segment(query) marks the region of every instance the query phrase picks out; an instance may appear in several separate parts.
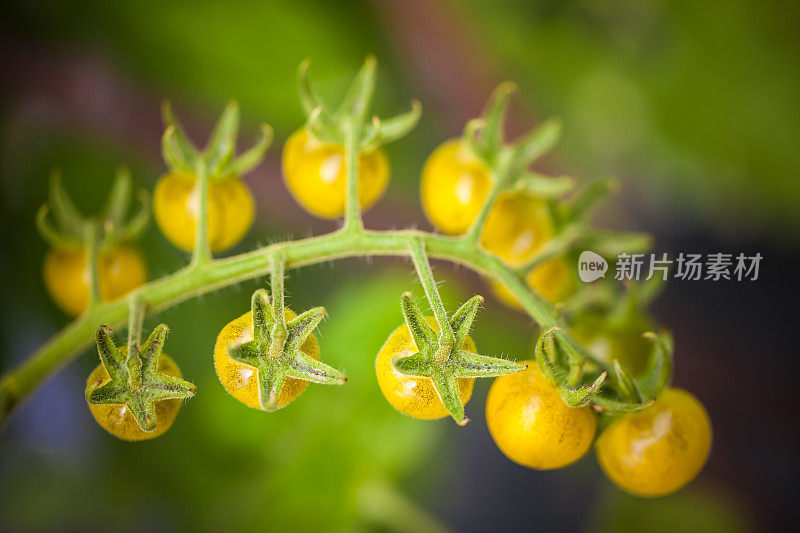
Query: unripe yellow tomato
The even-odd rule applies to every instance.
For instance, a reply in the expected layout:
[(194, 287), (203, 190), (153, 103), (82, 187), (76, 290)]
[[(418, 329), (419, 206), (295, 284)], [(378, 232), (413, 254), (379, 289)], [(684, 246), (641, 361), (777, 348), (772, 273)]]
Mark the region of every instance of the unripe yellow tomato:
[[(381, 349), (376, 359), (376, 373), (379, 386), (387, 401), (397, 410), (413, 418), (427, 420), (438, 419), (451, 416), (442, 402), (430, 378), (411, 376), (396, 369), (392, 363), (393, 359), (407, 357), (418, 351), (408, 326), (404, 323), (391, 334)], [(466, 404), (471, 396), (474, 384), (474, 378), (457, 378), (462, 405)], [(474, 341), (467, 335), (462, 345), (461, 349), (474, 353), (476, 349)], [(434, 317), (425, 317), (428, 323), (437, 333), (441, 330)]]
[[(191, 174), (179, 172), (170, 172), (162, 177), (157, 184), (153, 196), (153, 209), (156, 222), (163, 234), (176, 246), (187, 251), (193, 251), (199, 211), (199, 190), (196, 177)], [(209, 181), (208, 216), (208, 238), (211, 251), (217, 253), (225, 251), (239, 242), (251, 227), (254, 219), (254, 203), (251, 192), (238, 176), (233, 176), (218, 180)]]
[[(72, 316), (77, 316), (87, 311), (90, 295), (90, 273), (88, 255), (85, 248), (81, 247), (52, 249), (47, 255), (44, 264), (44, 281), (50, 296), (63, 311)], [(146, 282), (147, 276), (146, 266), (140, 252), (132, 247), (123, 245), (98, 253), (98, 274), (100, 297), (103, 301), (111, 301), (119, 298)]]
[(492, 437), (499, 448), (508, 458), (524, 466), (541, 470), (558, 469), (579, 460), (590, 448), (596, 431), (596, 417), (589, 407), (572, 407), (566, 404), (557, 388), (548, 381), (540, 371), (535, 361), (524, 361), (529, 366), (525, 371), (498, 377), (491, 386), (487, 399), (486, 408), (487, 424)]
[[(344, 145), (323, 143), (313, 138), (305, 127), (294, 132), (285, 143), (282, 154), (282, 162), (284, 182), (294, 198), (306, 211), (321, 218), (334, 219), (341, 217), (344, 213), (346, 198), (346, 167)], [(367, 152), (360, 153), (358, 159), (358, 192), (360, 208), (365, 211), (382, 196), (389, 182), (390, 172), (388, 159), (383, 149), (379, 147)]]
[(598, 462), (607, 477), (622, 489), (636, 495), (652, 497), (663, 496), (677, 491), (695, 478), (706, 462), (710, 452), (712, 436), (710, 420), (704, 407), (692, 394), (680, 389), (671, 388), (666, 390), (652, 406), (641, 412), (630, 414), (610, 425), (599, 437), (596, 444)]
[(421, 199), (424, 212), (429, 221), (443, 233), (457, 235), (465, 233), (475, 220), (487, 196), (491, 183), (491, 176), (488, 168), (470, 152), (459, 139), (452, 139), (443, 143), (431, 154), (423, 167), (421, 181)]
[[(220, 332), (216, 342), (214, 354), (214, 362), (217, 375), (227, 392), (243, 404), (256, 409), (261, 409), (258, 369), (230, 358), (227, 348), (229, 344), (239, 345), (253, 340), (252, 312), (249, 311), (228, 323)], [(308, 381), (287, 377), (278, 396), (278, 408), (284, 407), (302, 393), (308, 385)], [(319, 346), (315, 336), (312, 332), (307, 338), (300, 348), (308, 357), (319, 360), (320, 354)], [(290, 308), (284, 308), (285, 321), (289, 321), (297, 316)]]
[[(527, 284), (550, 302), (555, 304), (564, 301), (577, 289), (574, 276), (564, 257), (557, 257), (543, 262), (526, 276)], [(511, 307), (521, 309), (521, 305), (517, 300), (502, 284), (492, 281), (491, 286), (496, 296), (503, 302)]]
[[(157, 425), (155, 429), (149, 432), (141, 429), (130, 411), (126, 405), (98, 405), (89, 403), (90, 410), (94, 418), (100, 426), (111, 434), (121, 439), (131, 441), (138, 441), (152, 439), (161, 435), (169, 429), (175, 420), (183, 402), (181, 399), (170, 399), (155, 402), (155, 409)], [(157, 372), (172, 377), (182, 378), (182, 374), (175, 361), (166, 354), (162, 352), (159, 357)], [(98, 388), (111, 380), (103, 364), (96, 367), (87, 380), (87, 387), (94, 385)], [(119, 347), (120, 351), (127, 354), (127, 347)]]

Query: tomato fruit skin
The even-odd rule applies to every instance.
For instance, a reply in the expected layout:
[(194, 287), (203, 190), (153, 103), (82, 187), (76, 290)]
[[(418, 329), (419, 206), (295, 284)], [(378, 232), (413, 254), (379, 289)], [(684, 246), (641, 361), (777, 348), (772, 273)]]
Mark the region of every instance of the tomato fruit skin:
[[(161, 231), (172, 244), (186, 251), (192, 251), (194, 247), (196, 230), (199, 213), (199, 191), (196, 176), (180, 172), (171, 172), (161, 177), (157, 184), (153, 196), (153, 208), (155, 220)], [(223, 252), (238, 243), (251, 228), (254, 218), (254, 202), (251, 192), (238, 176), (233, 176), (218, 180), (210, 180), (209, 185), (208, 216), (208, 235), (210, 250), (215, 253)]]
[[(306, 211), (320, 218), (331, 219), (340, 218), (344, 213), (346, 198), (346, 165), (344, 145), (323, 143), (313, 138), (304, 126), (293, 133), (285, 143), (282, 154), (282, 165), (284, 182), (293, 197)], [(362, 210), (368, 209), (382, 196), (388, 184), (390, 176), (389, 162), (384, 150), (379, 147), (367, 152), (360, 153), (358, 159), (359, 181), (358, 185), (359, 203)]]
[[(90, 272), (87, 251), (82, 247), (52, 249), (47, 255), (44, 262), (43, 275), (47, 291), (58, 307), (71, 316), (79, 316), (87, 310), (90, 296)], [(120, 298), (135, 288), (145, 283), (147, 279), (147, 269), (140, 252), (131, 246), (121, 245), (98, 254), (98, 276), (101, 300), (110, 301)]]
[(596, 444), (596, 451), (599, 464), (608, 478), (623, 490), (639, 496), (656, 497), (670, 494), (680, 489), (694, 479), (703, 467), (709, 455), (712, 441), (711, 424), (705, 408), (692, 394), (680, 389), (670, 388), (665, 391), (652, 406), (641, 412), (630, 414), (610, 425), (599, 437)]
[(424, 212), (431, 224), (444, 233), (452, 235), (464, 234), (475, 220), (488, 194), (492, 179), (488, 167), (473, 155), (460, 139), (451, 139), (443, 143), (431, 153), (423, 168), (421, 178), (421, 201)]
[[(262, 409), (261, 405), (257, 369), (251, 366), (232, 359), (228, 354), (227, 348), (230, 343), (241, 344), (253, 340), (252, 310), (244, 314), (228, 323), (220, 332), (216, 342), (214, 354), (214, 362), (217, 375), (226, 391), (243, 404), (256, 409)], [(308, 385), (308, 381), (287, 377), (278, 396), (278, 409), (287, 405), (303, 392)], [(301, 346), (303, 353), (319, 361), (320, 355), (319, 345), (315, 336), (312, 332)], [(297, 316), (290, 308), (284, 308), (285, 320), (289, 321)]]
[[(410, 356), (418, 351), (407, 324), (404, 323), (391, 333), (376, 358), (376, 375), (381, 392), (390, 404), (401, 413), (416, 419), (431, 420), (448, 417), (451, 415), (444, 406), (430, 378), (411, 376), (397, 370), (392, 363), (392, 359)], [(462, 405), (467, 404), (472, 394), (475, 378), (457, 378)], [(476, 349), (474, 341), (467, 335), (461, 349), (475, 353)], [(434, 317), (424, 317), (437, 334), (441, 330)]]
[(524, 371), (499, 377), (493, 382), (487, 398), (486, 409), (487, 424), (491, 435), (499, 449), (511, 460), (524, 466), (540, 470), (559, 469), (578, 460), (590, 449), (597, 427), (596, 417), (589, 407), (571, 407), (564, 402), (557, 388), (546, 380), (535, 361), (524, 361), (529, 367)]
[[(156, 402), (155, 407), (157, 426), (153, 431), (145, 431), (140, 428), (131, 412), (126, 405), (100, 404), (89, 403), (90, 410), (94, 418), (101, 427), (114, 436), (127, 441), (139, 441), (153, 439), (163, 434), (172, 426), (183, 403), (182, 399), (170, 399)], [(173, 359), (163, 352), (159, 356), (157, 371), (159, 373), (178, 378), (182, 378), (182, 373)], [(87, 380), (87, 387), (95, 383), (99, 387), (111, 380), (104, 366), (100, 364), (93, 371)], [(127, 354), (127, 347), (120, 347), (120, 351)]]

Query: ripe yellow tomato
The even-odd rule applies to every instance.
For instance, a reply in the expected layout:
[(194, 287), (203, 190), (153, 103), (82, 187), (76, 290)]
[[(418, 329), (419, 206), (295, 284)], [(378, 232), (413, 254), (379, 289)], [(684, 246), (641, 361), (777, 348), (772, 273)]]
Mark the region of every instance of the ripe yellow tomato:
[(711, 449), (711, 426), (709, 418), (702, 404), (692, 395), (684, 390), (671, 388), (665, 391), (652, 406), (641, 412), (630, 414), (610, 425), (599, 437), (596, 444), (598, 462), (608, 478), (621, 488), (636, 495), (652, 497), (662, 496), (675, 492), (693, 480), (705, 464)]
[[(527, 285), (535, 290), (546, 299), (552, 303), (559, 303), (568, 298), (577, 288), (573, 273), (563, 257), (558, 257), (545, 261), (526, 276)], [(492, 281), (491, 286), (496, 296), (510, 307), (521, 308), (520, 304), (502, 284)]]
[[(90, 278), (88, 257), (84, 247), (52, 249), (47, 255), (44, 264), (44, 279), (46, 287), (51, 297), (59, 307), (69, 315), (77, 316), (85, 312), (88, 307), (90, 294)], [(147, 275), (146, 266), (139, 251), (129, 246), (118, 246), (98, 254), (98, 276), (100, 288), (100, 296), (103, 301), (110, 301), (121, 297), (146, 282)]]
[[(346, 165), (344, 147), (340, 145), (322, 143), (313, 138), (305, 128), (301, 128), (289, 137), (284, 146), (282, 156), (283, 175), (285, 184), (297, 202), (309, 213), (322, 218), (333, 219), (341, 217), (344, 213), (346, 198)], [(383, 149), (379, 147), (359, 155), (358, 166), (359, 180), (358, 185), (359, 203), (362, 210), (366, 210), (382, 196), (389, 182), (390, 172), (388, 159)]]
[[(181, 399), (171, 399), (156, 402), (155, 409), (157, 425), (153, 431), (145, 431), (140, 428), (131, 412), (126, 405), (98, 405), (89, 403), (90, 410), (97, 423), (111, 434), (121, 439), (131, 441), (138, 441), (152, 439), (161, 435), (169, 429), (173, 423), (183, 402)], [(157, 370), (159, 373), (178, 378), (182, 378), (181, 371), (172, 358), (162, 352), (159, 358)], [(111, 380), (105, 368), (102, 364), (96, 367), (87, 380), (87, 387), (94, 384), (99, 387)], [(127, 347), (119, 347), (122, 352), (127, 353)]]
[[(170, 172), (161, 178), (155, 188), (153, 199), (153, 209), (156, 222), (163, 234), (176, 246), (187, 251), (193, 250), (199, 210), (199, 196), (196, 177), (190, 174), (175, 172)], [(212, 180), (209, 184), (208, 219), (208, 237), (211, 251), (217, 253), (225, 251), (239, 242), (251, 227), (254, 219), (254, 202), (250, 191), (238, 176), (234, 176), (221, 180)]]
[(571, 407), (564, 402), (557, 388), (547, 381), (540, 371), (535, 361), (524, 361), (529, 365), (525, 371), (503, 376), (496, 379), (490, 389), (486, 405), (487, 424), (492, 437), (499, 448), (508, 458), (524, 466), (541, 470), (557, 469), (568, 465), (578, 460), (589, 450), (596, 431), (596, 417), (589, 407)]
[(451, 139), (439, 146), (430, 156), (423, 167), (421, 181), (421, 197), (423, 209), (428, 220), (443, 233), (455, 235), (465, 233), (473, 223), (485, 200), (491, 184), (491, 177), (488, 167), (475, 157), (459, 139)]
[[(413, 418), (428, 420), (444, 418), (450, 416), (443, 404), (430, 378), (410, 376), (397, 370), (392, 363), (393, 359), (407, 357), (417, 352), (417, 347), (405, 322), (391, 334), (381, 349), (376, 359), (376, 373), (379, 386), (383, 394), (391, 405), (399, 411)], [(471, 396), (474, 384), (474, 378), (457, 378), (462, 404), (466, 404)], [(476, 348), (473, 340), (467, 335), (461, 349), (474, 353)], [(434, 317), (425, 317), (428, 323), (437, 333), (441, 330)]]
[[(214, 356), (214, 362), (217, 375), (225, 389), (237, 400), (252, 408), (261, 409), (259, 382), (256, 368), (233, 359), (228, 355), (227, 346), (232, 343), (239, 345), (253, 340), (252, 312), (249, 311), (228, 323), (221, 331), (216, 342)], [(308, 385), (307, 381), (288, 377), (285, 381), (278, 397), (278, 408), (284, 407), (296, 398)], [(319, 346), (315, 336), (312, 332), (301, 346), (301, 350), (307, 355), (319, 361), (320, 353)], [(284, 315), (287, 322), (297, 316), (290, 308), (284, 308)]]

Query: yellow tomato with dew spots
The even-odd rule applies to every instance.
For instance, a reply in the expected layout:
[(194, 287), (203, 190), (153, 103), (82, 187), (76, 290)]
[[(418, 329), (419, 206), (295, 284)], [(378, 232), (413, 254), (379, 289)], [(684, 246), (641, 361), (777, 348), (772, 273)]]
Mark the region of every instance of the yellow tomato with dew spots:
[[(387, 401), (397, 410), (413, 418), (427, 420), (438, 419), (451, 416), (442, 402), (430, 378), (412, 376), (401, 372), (394, 367), (393, 363), (395, 359), (411, 356), (418, 351), (408, 326), (404, 323), (391, 334), (381, 349), (376, 359), (376, 374), (380, 389)], [(475, 378), (457, 378), (461, 403), (466, 405), (472, 394)], [(475, 352), (476, 348), (473, 340), (468, 335), (461, 346), (464, 351)], [(434, 317), (426, 317), (427, 322), (437, 334), (441, 330)]]
[(527, 467), (542, 470), (562, 468), (580, 459), (590, 449), (597, 427), (596, 417), (589, 407), (571, 407), (564, 402), (558, 389), (548, 381), (540, 371), (535, 361), (524, 361), (529, 367), (524, 371), (499, 377), (491, 385), (486, 404), (486, 415), (489, 431), (498, 448), (511, 460)]
[[(320, 218), (333, 219), (341, 217), (344, 213), (346, 198), (346, 167), (344, 145), (319, 142), (303, 127), (293, 133), (285, 143), (282, 154), (283, 179), (288, 189), (297, 202), (308, 212)], [(384, 150), (378, 147), (366, 152), (360, 153), (358, 157), (358, 192), (360, 208), (365, 211), (380, 198), (388, 185), (390, 174), (389, 162)]]
[[(232, 359), (227, 352), (229, 344), (240, 345), (253, 340), (253, 333), (252, 312), (249, 311), (228, 323), (221, 331), (216, 342), (214, 354), (214, 362), (217, 375), (227, 392), (243, 404), (256, 409), (261, 409), (260, 392), (257, 368)], [(278, 409), (286, 406), (304, 391), (309, 381), (287, 377), (278, 396)], [(312, 332), (300, 347), (301, 351), (314, 359), (319, 360), (320, 354), (319, 346), (315, 336)], [(284, 308), (284, 318), (288, 322), (297, 316), (290, 308)]]
[[(102, 404), (88, 404), (94, 418), (100, 426), (111, 434), (121, 439), (131, 441), (137, 441), (153, 439), (163, 434), (172, 426), (183, 403), (182, 399), (159, 400), (155, 404), (155, 410), (157, 425), (153, 431), (145, 431), (141, 429), (133, 415), (126, 405)], [(158, 373), (177, 378), (182, 378), (182, 373), (173, 359), (166, 354), (162, 352), (159, 357), (157, 369)], [(109, 382), (110, 378), (104, 366), (101, 364), (96, 367), (87, 380), (87, 387), (94, 385), (96, 389)], [(119, 348), (121, 352), (127, 353), (127, 347), (123, 346)]]

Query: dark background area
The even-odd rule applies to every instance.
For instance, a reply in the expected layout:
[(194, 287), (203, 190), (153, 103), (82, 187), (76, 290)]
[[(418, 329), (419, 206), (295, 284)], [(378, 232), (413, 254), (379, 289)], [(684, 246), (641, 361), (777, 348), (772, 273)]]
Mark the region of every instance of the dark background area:
[[(247, 530), (314, 529), (365, 531), (398, 517), (375, 518), (359, 494), (370, 482), (398, 486), (408, 498), (455, 530), (628, 531), (754, 531), (798, 529), (796, 486), (800, 472), (796, 393), (797, 349), (793, 343), (800, 232), (800, 99), (800, 5), (795, 2), (485, 1), (241, 2), (35, 2), (7, 5), (0, 26), (2, 73), (0, 129), (0, 269), (6, 281), (0, 306), (0, 371), (28, 355), (68, 322), (47, 298), (40, 276), (45, 246), (32, 227), (52, 166), (62, 167), (66, 184), (87, 212), (99, 207), (118, 163), (128, 164), (138, 185), (151, 190), (164, 168), (159, 152), (161, 99), (170, 98), (195, 139), (201, 140), (228, 98), (237, 98), (242, 106), (244, 144), (255, 137), (257, 123), (268, 122), (277, 134), (265, 163), (245, 178), (259, 205), (257, 225), (232, 254), (273, 240), (329, 231), (335, 225), (311, 218), (292, 202), (280, 179), (279, 151), (288, 134), (303, 123), (293, 79), (300, 60), (312, 57), (312, 74), (324, 96), (337, 98), (368, 52), (380, 61), (376, 111), (385, 116), (405, 109), (413, 97), (423, 101), (423, 122), (409, 137), (388, 147), (393, 175), (388, 195), (365, 218), (369, 228), (428, 227), (418, 202), (418, 175), (425, 158), (440, 141), (459, 134), (465, 120), (477, 115), (493, 86), (508, 78), (521, 87), (509, 120), (509, 134), (518, 134), (548, 116), (562, 116), (565, 132), (561, 144), (538, 168), (587, 180), (610, 173), (622, 179), (622, 191), (599, 212), (599, 225), (654, 233), (657, 252), (763, 254), (758, 281), (670, 282), (652, 312), (675, 335), (675, 384), (692, 391), (707, 407), (715, 429), (711, 460), (696, 481), (674, 496), (650, 501), (627, 496), (606, 481), (591, 454), (566, 470), (542, 473), (517, 467), (496, 450), (486, 429), (482, 406), (489, 383), (480, 383), (467, 409), (468, 427), (411, 421), (394, 412), (377, 391), (372, 361), (387, 334), (400, 323), (399, 293), (417, 285), (410, 268), (398, 261), (345, 262), (292, 272), (287, 284), (294, 310), (324, 304), (330, 312), (319, 337), (324, 356), (346, 368), (352, 380), (340, 391), (311, 386), (291, 408), (270, 417), (241, 407), (219, 387), (211, 362), (211, 348), (222, 325), (245, 310), (257, 280), (186, 303), (156, 317), (173, 329), (166, 348), (200, 389), (165, 437), (139, 446), (116, 442), (95, 426), (83, 401), (84, 380), (97, 358), (89, 352), (49, 382), (20, 410), (0, 442), (0, 530), (99, 530), (113, 524), (123, 530)], [(524, 317), (490, 298), (478, 317), (474, 337), (483, 352), (527, 357), (536, 328)], [(179, 268), (186, 259), (151, 226), (141, 244), (153, 279)], [(448, 307), (485, 288), (475, 275), (436, 264)], [(309, 500), (322, 510), (308, 513)]]

